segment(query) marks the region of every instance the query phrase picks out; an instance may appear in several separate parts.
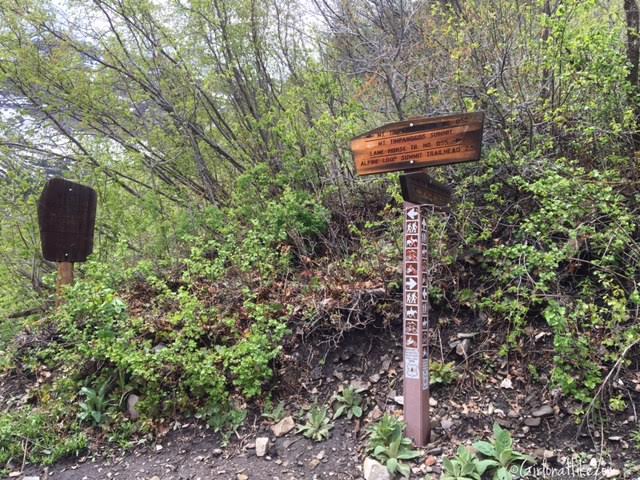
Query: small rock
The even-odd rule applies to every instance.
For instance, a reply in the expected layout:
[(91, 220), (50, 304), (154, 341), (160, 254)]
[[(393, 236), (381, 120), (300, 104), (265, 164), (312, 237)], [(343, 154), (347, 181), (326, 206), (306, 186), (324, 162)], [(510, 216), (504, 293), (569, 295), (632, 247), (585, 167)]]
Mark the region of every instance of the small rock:
[(597, 459), (598, 458), (592, 457), (589, 462), (589, 464), (590, 468), (595, 469), (598, 467), (599, 463)]
[(160, 477), (156, 475), (155, 475), (148, 480), (160, 480)]
[(403, 396), (399, 395), (401, 396), (395, 396), (394, 399), (395, 402), (400, 405), (404, 405), (404, 400)]
[(380, 374), (376, 373), (370, 376), (369, 377), (369, 381), (374, 384), (379, 382), (381, 377)]
[(40, 477), (38, 476), (26, 476), (21, 480), (40, 480)]
[(325, 455), (325, 451), (323, 450), (317, 454), (315, 458), (321, 461), (322, 460), (324, 459)]
[(160, 452), (163, 448), (163, 446), (159, 444), (158, 443), (155, 447), (156, 452)]
[(12, 471), (14, 472), (10, 472), (8, 476), (10, 477), (8, 478), (15, 478), (20, 476), (21, 474), (21, 472), (17, 471)]
[(213, 452), (211, 452), (213, 456), (218, 456), (222, 455), (223, 451), (222, 449), (218, 448), (215, 449), (211, 451)]
[(237, 474), (237, 480), (247, 480), (250, 478), (245, 474)]
[(313, 470), (314, 469), (322, 462), (316, 458), (315, 458), (311, 460), (308, 465), (309, 469)]
[(604, 476), (609, 479), (617, 477), (621, 475), (621, 471), (618, 469), (612, 468), (608, 468), (603, 471)]
[(622, 440), (622, 436), (610, 436), (609, 435), (608, 440), (616, 442), (618, 442)]
[(268, 448), (269, 442), (269, 438), (267, 437), (258, 437), (260, 438), (256, 438), (255, 444), (256, 454), (257, 457), (263, 457), (266, 455)]
[(365, 480), (391, 480), (391, 477), (386, 467), (374, 459), (367, 457), (364, 461), (363, 468), (363, 472)]
[(357, 392), (364, 392), (370, 389), (370, 383), (361, 379), (356, 379), (351, 381), (350, 386)]
[(276, 437), (280, 437), (286, 434), (292, 430), (295, 426), (295, 421), (291, 416), (287, 416), (277, 423), (270, 428)]
[(382, 417), (383, 413), (381, 409), (376, 405), (369, 413), (367, 416), (368, 419), (372, 421), (376, 421)]
[(342, 381), (344, 380), (344, 374), (343, 372), (335, 371), (333, 374), (333, 375), (337, 380)]
[(511, 380), (510, 377), (505, 377), (500, 384), (500, 387), (503, 389), (513, 389), (513, 385)]
[(479, 334), (477, 333), (479, 332), (473, 332), (467, 333), (461, 332), (456, 335), (456, 338), (461, 339), (469, 339), (474, 337)]
[(457, 354), (465, 358), (467, 358), (469, 352), (471, 341), (467, 338), (457, 343), (455, 350)]
[(550, 405), (546, 404), (531, 412), (533, 417), (542, 417), (546, 416), (553, 415), (554, 411), (552, 407)]
[(556, 458), (557, 456), (557, 454), (552, 450), (545, 449), (543, 453), (543, 458), (546, 460), (552, 460)]
[(139, 414), (135, 407), (140, 400), (140, 397), (137, 395), (132, 393), (127, 396), (127, 412), (129, 416), (132, 420), (136, 420), (139, 418)]
[(530, 429), (530, 427), (525, 425), (522, 429), (523, 433), (525, 434), (529, 433)]
[(429, 397), (429, 405), (432, 407), (436, 407), (438, 404), (437, 400), (432, 397)]
[(453, 427), (454, 423), (450, 418), (446, 417), (445, 417), (441, 419), (441, 426), (445, 431), (449, 431)]
[(392, 360), (389, 355), (384, 355), (381, 360), (381, 367), (382, 371), (386, 372), (390, 368)]
[(437, 463), (437, 459), (434, 456), (430, 455), (426, 458), (425, 463), (428, 466), (432, 466), (436, 464)]
[(532, 417), (534, 418), (528, 418), (524, 420), (525, 425), (529, 426), (530, 427), (536, 427), (540, 425), (541, 423), (541, 418), (537, 417)]

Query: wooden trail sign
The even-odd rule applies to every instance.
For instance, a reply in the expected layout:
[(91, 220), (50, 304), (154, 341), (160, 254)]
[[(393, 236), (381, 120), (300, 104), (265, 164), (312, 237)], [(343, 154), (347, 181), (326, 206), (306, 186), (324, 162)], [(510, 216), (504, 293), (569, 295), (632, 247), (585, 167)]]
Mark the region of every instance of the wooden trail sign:
[(38, 213), (42, 250), (44, 258), (58, 263), (58, 277), (57, 286), (59, 302), (62, 285), (73, 283), (73, 263), (85, 261), (93, 250), (93, 240), (97, 201), (97, 194), (92, 188), (59, 178), (55, 178), (48, 181), (41, 195), (38, 205)]
[(431, 166), (472, 161), (480, 159), (484, 113), (477, 112), (429, 118), (420, 118), (384, 125), (354, 138), (350, 143), (358, 175), (364, 175), (422, 168)]
[(429, 398), (429, 280), (427, 272), (428, 250), (428, 230), (427, 213), (421, 205), (447, 206), (451, 201), (452, 193), (450, 187), (435, 182), (423, 172), (411, 172), (431, 166), (480, 160), (484, 116), (482, 112), (431, 118), (421, 118), (385, 125), (354, 138), (350, 143), (358, 175), (365, 175), (398, 171), (406, 171), (400, 177), (401, 187), (404, 200), (404, 230), (403, 295), (404, 417), (407, 424), (407, 434), (419, 448), (426, 445), (430, 437)]
[(91, 188), (59, 178), (55, 178), (48, 181), (41, 195), (38, 206), (38, 214), (43, 255), (46, 260), (58, 262), (83, 262), (92, 253), (97, 199), (96, 191)]
[(446, 185), (436, 182), (423, 172), (406, 173), (400, 176), (401, 190), (404, 201), (416, 204), (428, 204), (443, 207), (447, 206), (451, 202), (452, 194), (452, 189)]

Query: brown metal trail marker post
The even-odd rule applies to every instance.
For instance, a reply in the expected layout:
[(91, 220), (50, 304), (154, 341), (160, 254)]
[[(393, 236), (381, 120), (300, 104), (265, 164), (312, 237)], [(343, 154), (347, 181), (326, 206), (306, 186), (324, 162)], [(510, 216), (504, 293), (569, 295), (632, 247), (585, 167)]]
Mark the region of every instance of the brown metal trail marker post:
[(400, 178), (404, 201), (403, 286), (404, 419), (407, 425), (407, 435), (420, 447), (428, 444), (430, 436), (429, 395), (429, 280), (427, 271), (428, 251), (428, 227), (427, 206), (435, 207), (448, 205), (451, 198), (451, 189), (430, 179), (423, 171), (414, 172), (425, 167), (479, 160), (480, 156), (484, 116), (482, 112), (441, 117), (421, 118), (385, 125), (354, 138), (350, 143), (358, 175), (366, 175), (398, 171), (406, 171)]
[(60, 304), (62, 297), (62, 289), (64, 285), (73, 283), (73, 266), (75, 262), (84, 262), (92, 252), (97, 200), (97, 193), (89, 187), (59, 178), (55, 178), (48, 181), (40, 197), (38, 205), (38, 215), (43, 256), (47, 260), (57, 262), (58, 268), (58, 273), (56, 289), (56, 305)]

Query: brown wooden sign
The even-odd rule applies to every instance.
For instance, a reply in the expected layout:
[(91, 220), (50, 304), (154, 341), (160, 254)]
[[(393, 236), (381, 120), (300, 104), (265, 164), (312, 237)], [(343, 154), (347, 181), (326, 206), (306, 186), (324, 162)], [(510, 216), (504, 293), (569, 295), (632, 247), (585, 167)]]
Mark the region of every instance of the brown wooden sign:
[(38, 205), (38, 212), (42, 249), (44, 258), (50, 261), (61, 262), (81, 262), (86, 260), (93, 250), (93, 238), (96, 212), (97, 194), (92, 188), (59, 178), (49, 180), (42, 193)]
[(481, 145), (484, 117), (484, 113), (477, 112), (438, 117), (420, 118), (389, 124), (378, 128), (354, 138), (350, 143), (358, 175), (365, 175), (421, 168), (431, 166), (480, 160)]
[(448, 205), (451, 201), (452, 195), (452, 189), (446, 185), (437, 182), (431, 178), (424, 172), (414, 172), (401, 175), (400, 180), (402, 195), (405, 201), (420, 205), (427, 204), (443, 207)]

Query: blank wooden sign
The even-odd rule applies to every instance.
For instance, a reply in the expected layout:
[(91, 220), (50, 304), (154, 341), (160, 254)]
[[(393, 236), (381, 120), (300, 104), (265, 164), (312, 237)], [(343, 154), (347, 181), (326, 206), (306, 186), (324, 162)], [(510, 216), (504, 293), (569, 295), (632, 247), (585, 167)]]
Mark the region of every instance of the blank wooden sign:
[(41, 195), (38, 206), (38, 214), (43, 255), (46, 260), (58, 262), (69, 262), (73, 263), (85, 261), (92, 252), (97, 200), (97, 194), (92, 188), (59, 178), (49, 180)]

